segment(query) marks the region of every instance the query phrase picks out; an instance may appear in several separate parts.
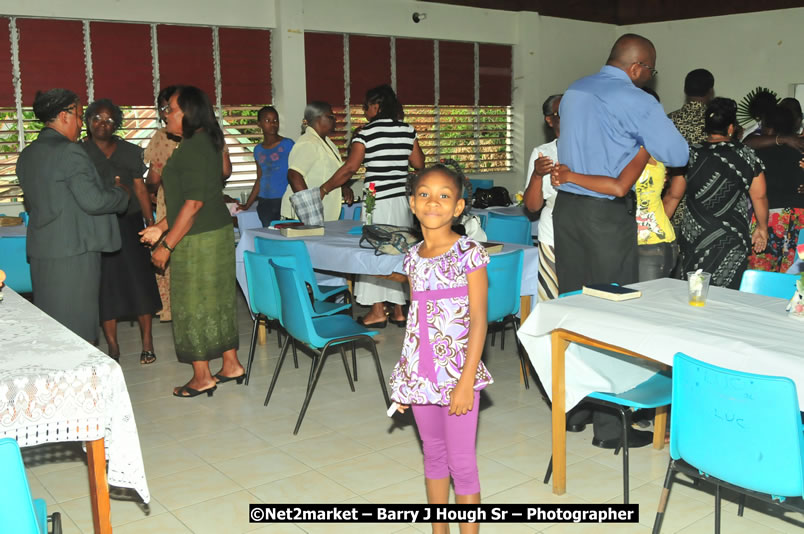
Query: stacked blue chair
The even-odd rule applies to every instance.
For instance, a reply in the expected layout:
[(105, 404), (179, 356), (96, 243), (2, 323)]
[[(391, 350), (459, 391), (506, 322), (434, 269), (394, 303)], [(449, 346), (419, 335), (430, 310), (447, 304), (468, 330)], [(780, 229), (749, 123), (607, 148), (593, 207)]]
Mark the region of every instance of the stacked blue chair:
[[(653, 409), (669, 405), (671, 401), (672, 387), (672, 379), (665, 372), (660, 372), (629, 390), (620, 394), (600, 392), (591, 392), (580, 402), (585, 403), (596, 404), (616, 410), (620, 414), (622, 426), (623, 476), (624, 503), (629, 504), (629, 454), (628, 433), (631, 426), (631, 417), (634, 411), (641, 409)], [(544, 480), (545, 485), (549, 482), (552, 472), (552, 455), (551, 457)], [(559, 299), (582, 293), (582, 289), (559, 295)], [(618, 454), (620, 447), (615, 449), (614, 454)]]
[(526, 389), (529, 388), (528, 369), (527, 357), (515, 333), (519, 326), (520, 295), (524, 253), (521, 249), (509, 253), (492, 255), (487, 270), (489, 296), (487, 306), (487, 319), (490, 328), (501, 324), (501, 349), (504, 349), (505, 330), (510, 323), (514, 326), (514, 338), (516, 343)]
[[(288, 334), (313, 350), (313, 363), (304, 401), (293, 434), (297, 434), (313, 394), (327, 356), (332, 348), (339, 347), (351, 389), (354, 390), (343, 345), (360, 340), (367, 340), (372, 353), (386, 408), (391, 404), (385, 384), (385, 378), (373, 338), (378, 332), (369, 330), (358, 324), (350, 317), (342, 314), (322, 317), (313, 317), (312, 306), (301, 276), (293, 259), (277, 257), (271, 260), (279, 290), (281, 302), (281, 321)], [(286, 352), (284, 350), (279, 359), (268, 390), (264, 405), (268, 404), (279, 374)]]
[(676, 472), (715, 484), (715, 534), (720, 533), (720, 512), (721, 488), (726, 488), (787, 510), (804, 513), (804, 431), (795, 383), (789, 378), (754, 374), (727, 369), (703, 362), (682, 353), (674, 355), (672, 399), (673, 406), (670, 428), (670, 460), (653, 529), (656, 534), (660, 532), (668, 495)]
[[(316, 281), (314, 272), (306, 245), (303, 240), (273, 239), (258, 237), (255, 240), (255, 249), (258, 253), (271, 256), (278, 255), (296, 257), (299, 267), (299, 272), (305, 283), (309, 284), (316, 301), (324, 301), (342, 294), (348, 301), (350, 297), (348, 285), (336, 286), (319, 286)], [(351, 304), (342, 304), (338, 310), (329, 311), (328, 313), (335, 313), (350, 308)]]
[(484, 229), (487, 236), (488, 241), (514, 243), (532, 246), (533, 242), (531, 231), (531, 222), (526, 216), (522, 215), (513, 216), (503, 215), (493, 212), (488, 212), (486, 224)]
[(11, 236), (0, 238), (0, 269), (5, 271), (7, 277), (4, 283), (18, 293), (30, 293), (33, 291), (30, 271), (30, 266), (27, 260), (26, 244), (27, 240), (26, 236)]
[(796, 283), (800, 275), (754, 270), (746, 270), (743, 275), (739, 290), (745, 292), (759, 294), (767, 296), (789, 299), (793, 296), (796, 290)]
[[(278, 288), (269, 260), (276, 255), (264, 255), (249, 251), (244, 251), (244, 264), (253, 323), (251, 341), (244, 383), (248, 386), (256, 345), (258, 327), (260, 322), (272, 322), (281, 324), (280, 319), (280, 304)], [(321, 316), (333, 314), (343, 310), (345, 305), (329, 302), (315, 301), (313, 316)], [(295, 367), (298, 368), (298, 363), (295, 343), (291, 343)], [(290, 338), (286, 336), (284, 344), (278, 339), (284, 351)], [(279, 337), (280, 329), (276, 329)]]
[(54, 512), (51, 517), (47, 517), (47, 510), (45, 501), (41, 499), (33, 500), (31, 494), (18, 444), (13, 438), (1, 438), (0, 443), (0, 470), (3, 474), (3, 480), (0, 486), (0, 531), (18, 534), (48, 534), (48, 520), (53, 524), (52, 534), (61, 534), (61, 521), (59, 512)]
[(21, 217), (25, 226), (28, 226), (29, 218), (29, 214), (25, 211), (21, 212), (20, 212), (19, 216)]

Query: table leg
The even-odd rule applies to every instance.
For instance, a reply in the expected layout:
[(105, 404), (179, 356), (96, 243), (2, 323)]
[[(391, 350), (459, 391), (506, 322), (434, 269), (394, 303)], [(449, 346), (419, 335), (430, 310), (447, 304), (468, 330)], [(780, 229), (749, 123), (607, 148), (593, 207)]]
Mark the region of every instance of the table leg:
[(258, 345), (264, 345), (267, 341), (267, 330), (266, 326), (264, 322), (260, 322), (258, 326)]
[(95, 534), (111, 534), (112, 530), (110, 518), (110, 508), (109, 491), (106, 476), (106, 467), (104, 438), (86, 442), (89, 475), (91, 507)]
[[(531, 307), (531, 296), (520, 296), (520, 325), (524, 324), (524, 323), (529, 315)], [(522, 368), (520, 365), (519, 370), (520, 384), (524, 384), (524, 378)], [(517, 335), (515, 331), (515, 335)]]
[(659, 450), (663, 449), (665, 442), (668, 406), (663, 406), (655, 409), (654, 427), (653, 444), (653, 448)]
[(552, 357), (552, 443), (553, 471), (552, 475), (553, 485), (553, 494), (561, 495), (566, 492), (566, 424), (565, 401), (565, 351), (570, 341), (563, 338), (560, 331), (555, 330), (551, 333)]

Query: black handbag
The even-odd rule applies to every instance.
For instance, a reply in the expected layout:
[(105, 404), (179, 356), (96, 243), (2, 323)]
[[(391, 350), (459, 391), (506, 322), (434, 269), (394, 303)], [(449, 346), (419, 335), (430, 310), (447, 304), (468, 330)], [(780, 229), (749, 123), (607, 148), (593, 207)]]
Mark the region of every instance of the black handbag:
[(410, 248), (422, 239), (412, 229), (398, 226), (383, 224), (375, 224), (373, 225), (364, 225), (362, 229), (362, 234), (359, 243), (359, 247), (374, 249), (375, 255), (388, 254), (395, 255), (407, 253)]
[(500, 206), (504, 207), (512, 204), (509, 194), (506, 188), (500, 186), (496, 186), (488, 189), (480, 188), (475, 191), (473, 197), (473, 207), (484, 209), (490, 207)]

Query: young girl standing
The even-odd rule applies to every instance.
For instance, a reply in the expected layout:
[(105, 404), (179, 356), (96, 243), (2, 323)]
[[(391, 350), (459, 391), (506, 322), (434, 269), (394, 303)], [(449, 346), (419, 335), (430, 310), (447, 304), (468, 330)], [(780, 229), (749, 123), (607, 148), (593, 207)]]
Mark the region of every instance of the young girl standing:
[(267, 227), (272, 221), (280, 219), (281, 200), (288, 184), (287, 178), (288, 170), (288, 157), (295, 142), (279, 135), (280, 122), (277, 110), (271, 106), (265, 106), (258, 111), (258, 124), (264, 136), (263, 142), (255, 146), (254, 151), (257, 173), (257, 178), (248, 199), (245, 204), (240, 205), (241, 209), (248, 210), (256, 199), (258, 216), (263, 226)]
[[(392, 397), (398, 404), (401, 413), (411, 406), (423, 443), (425, 479), (428, 502), (432, 504), (447, 504), (451, 477), (454, 484), (457, 504), (476, 504), (481, 500), (475, 448), (479, 391), (494, 381), (481, 360), (486, 335), (488, 282), (486, 268), (490, 258), (485, 249), (476, 242), (451, 230), (453, 221), (464, 211), (465, 203), (462, 194), (464, 177), (457, 165), (448, 161), (424, 170), (410, 180), (410, 208), (421, 224), (423, 240), (409, 251), (403, 263), (411, 288), (411, 302), (402, 355), (391, 376)], [(478, 532), (478, 524), (461, 523), (460, 533)], [(449, 532), (446, 523), (433, 523), (433, 532), (437, 534)]]

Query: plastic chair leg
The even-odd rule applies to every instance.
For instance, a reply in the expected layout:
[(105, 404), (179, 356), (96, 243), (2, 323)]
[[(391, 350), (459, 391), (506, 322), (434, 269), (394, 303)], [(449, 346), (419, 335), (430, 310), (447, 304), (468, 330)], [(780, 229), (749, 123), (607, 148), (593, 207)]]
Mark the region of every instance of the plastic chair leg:
[[(297, 435), (308, 407), (321, 373), (326, 357), (329, 344), (327, 344), (322, 350), (320, 356), (314, 359), (314, 370), (311, 383), (309, 385), (296, 425), (292, 434)], [(350, 375), (347, 367), (347, 376), (351, 385), (353, 386)]]
[(671, 460), (668, 465), (664, 483), (652, 531), (652, 534), (659, 534), (669, 496), (669, 493), (674, 471), (674, 462)]
[(553, 458), (551, 454), (551, 456), (543, 482), (544, 484), (548, 484), (552, 474), (553, 462)]
[(745, 506), (745, 502), (746, 498), (745, 494), (740, 494), (738, 504), (738, 516), (741, 517), (743, 516)]
[(504, 350), (505, 339), (506, 333), (507, 322), (503, 320), (501, 331), (501, 344), (500, 346), (501, 350)]
[(715, 491), (715, 512), (714, 516), (715, 526), (715, 534), (720, 534), (721, 516), (721, 486), (718, 484), (716, 484)]
[(517, 352), (520, 360), (520, 364), (523, 377), (523, 381), (526, 389), (529, 389), (529, 380), (528, 376), (529, 372), (529, 367), (528, 363), (527, 356), (523, 348), (515, 331), (514, 333), (514, 337), (517, 348)]
[[(294, 368), (298, 369), (298, 365), (297, 350), (295, 339), (291, 339), (291, 343), (293, 356), (294, 364)], [(288, 338), (290, 337), (288, 334)]]
[(624, 504), (629, 504), (629, 482), (630, 478), (629, 471), (629, 457), (628, 436), (628, 432), (630, 425), (630, 411), (624, 408), (620, 408), (621, 419), (623, 424), (623, 436), (622, 440), (623, 454), (623, 480)]
[(353, 379), (355, 382), (358, 381), (358, 373), (356, 359), (356, 351), (355, 342), (353, 341), (352, 340), (351, 345), (352, 362), (353, 368)]
[(354, 384), (350, 373), (347, 356), (346, 357), (345, 351), (341, 343), (338, 347), (340, 351), (347, 378), (352, 392), (355, 392)]
[(290, 338), (289, 334), (285, 339), (285, 343), (284, 344), (273, 375), (264, 403), (264, 407), (268, 405), (269, 401), (276, 383), (282, 364), (287, 352), (287, 348)]
[(373, 339), (369, 338), (370, 344), (370, 348), (374, 361), (382, 391), (387, 408), (391, 403), (387, 390), (385, 382), (386, 378), (382, 370), (381, 364), (376, 348), (376, 344)]
[(260, 321), (259, 316), (255, 316), (253, 323), (252, 334), (246, 369), (245, 385), (248, 386), (256, 346), (258, 327)]

